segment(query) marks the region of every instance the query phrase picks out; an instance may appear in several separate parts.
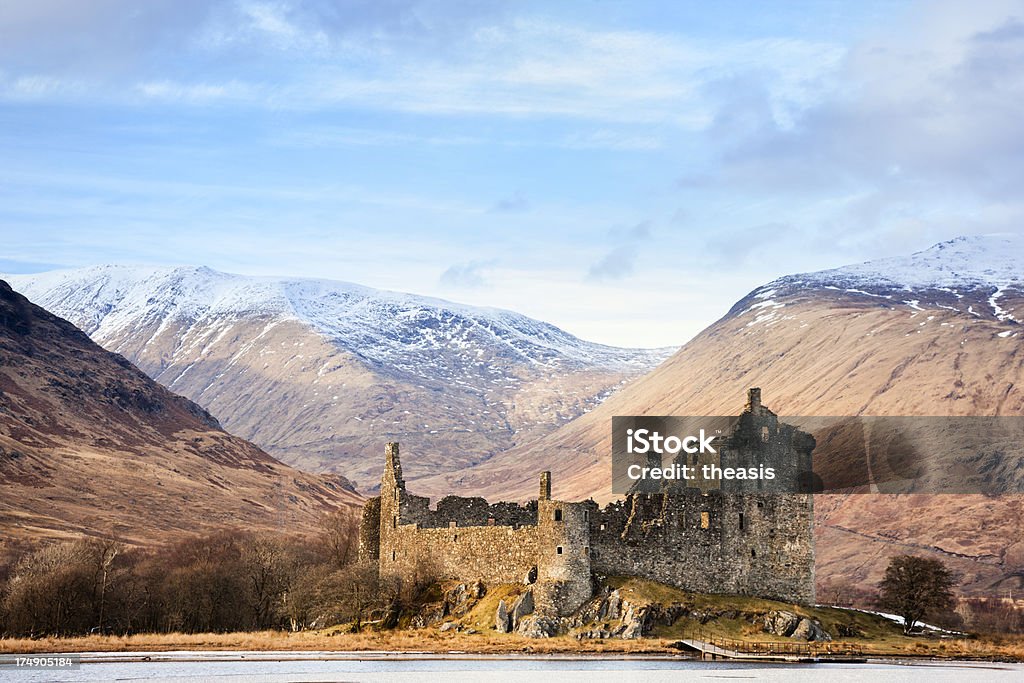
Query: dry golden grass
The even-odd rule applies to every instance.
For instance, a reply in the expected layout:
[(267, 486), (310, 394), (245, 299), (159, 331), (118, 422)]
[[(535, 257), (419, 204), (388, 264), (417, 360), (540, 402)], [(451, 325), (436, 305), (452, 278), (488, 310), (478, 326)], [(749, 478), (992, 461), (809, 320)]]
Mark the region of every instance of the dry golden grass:
[(436, 627), (431, 628), (359, 633), (289, 632), (269, 631), (216, 634), (143, 634), (124, 636), (93, 636), (66, 638), (14, 639), (0, 639), (0, 653), (123, 651), (222, 650), (340, 651), (374, 651), (443, 653), (460, 652), (489, 654), (520, 653), (665, 653), (671, 640), (661, 639), (580, 641), (567, 637), (533, 640), (513, 634), (439, 632)]
[[(671, 645), (675, 638), (646, 638), (635, 640), (578, 640), (567, 636), (533, 640), (513, 634), (440, 632), (434, 627), (380, 632), (347, 633), (263, 631), (221, 634), (143, 634), (127, 636), (94, 636), (70, 638), (0, 639), (0, 653), (11, 653), (203, 650), (302, 651), (442, 653), (497, 654), (679, 654)], [(1024, 661), (1024, 636), (971, 639), (943, 640), (895, 636), (880, 642), (854, 641), (869, 657), (926, 657), (944, 659), (991, 659), (1003, 661)]]

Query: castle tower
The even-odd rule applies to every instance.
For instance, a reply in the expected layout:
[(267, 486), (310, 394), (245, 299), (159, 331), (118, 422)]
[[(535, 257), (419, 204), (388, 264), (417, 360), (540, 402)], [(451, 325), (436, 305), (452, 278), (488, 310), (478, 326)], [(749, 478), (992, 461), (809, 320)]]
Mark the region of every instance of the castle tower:
[(538, 501), (537, 536), (538, 540), (537, 567), (537, 591), (538, 611), (561, 615), (570, 614), (592, 596), (591, 567), (590, 554), (589, 507), (582, 503), (569, 503), (551, 500), (550, 493), (551, 483), (550, 472), (544, 472), (541, 477), (541, 497)]
[(401, 522), (401, 514), (405, 493), (405, 487), (399, 455), (399, 442), (388, 442), (385, 448), (385, 466), (381, 482), (379, 513), (379, 563), (382, 576), (392, 573), (388, 570), (396, 560), (398, 550), (396, 540), (398, 526)]

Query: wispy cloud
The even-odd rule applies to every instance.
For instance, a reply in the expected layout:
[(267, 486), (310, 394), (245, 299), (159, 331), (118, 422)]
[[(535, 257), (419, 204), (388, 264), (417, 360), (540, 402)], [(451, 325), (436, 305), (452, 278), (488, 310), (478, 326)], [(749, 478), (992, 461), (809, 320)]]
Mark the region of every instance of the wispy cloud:
[(472, 261), (468, 263), (455, 264), (446, 269), (439, 278), (440, 285), (450, 288), (463, 289), (480, 289), (490, 286), (484, 271), (494, 265), (495, 261)]
[(489, 211), (492, 213), (520, 213), (528, 211), (531, 207), (530, 203), (523, 193), (517, 192), (511, 196), (501, 199), (492, 206)]
[[(361, 3), (335, 8), (319, 3), (246, 1), (185, 10), (173, 21), (160, 22), (168, 10), (160, 4), (132, 8), (137, 39), (128, 44), (117, 38), (95, 49), (126, 59), (118, 70), (67, 55), (64, 63), (53, 64), (53, 55), (22, 49), (16, 61), (35, 62), (35, 71), (87, 83), (89, 96), (97, 101), (123, 101), (131, 91), (144, 99), (193, 105), (228, 100), (241, 106), (307, 110), (355, 108), (436, 116), (499, 115), (509, 117), (550, 117), (619, 123), (666, 124), (699, 131), (713, 122), (713, 104), (704, 93), (704, 83), (757, 65), (777, 116), (784, 119), (814, 100), (815, 80), (834, 69), (843, 51), (838, 45), (792, 40), (754, 40), (712, 43), (651, 31), (586, 28), (538, 17), (507, 18), (463, 9), (455, 30), (438, 30), (448, 16), (436, 6), (413, 2)], [(569, 148), (652, 149), (662, 144), (657, 136), (604, 129), (568, 135), (561, 143)], [(74, 28), (84, 23), (96, 30), (95, 19), (83, 16), (64, 27), (69, 40), (75, 40)], [(52, 87), (38, 93), (58, 100), (67, 93)], [(23, 66), (12, 71), (12, 79), (30, 76)], [(427, 44), (409, 36), (432, 35)], [(437, 44), (438, 33), (448, 37), (443, 47)], [(55, 42), (65, 37), (53, 29)], [(0, 23), (0, 39), (8, 33)]]
[(601, 258), (590, 266), (587, 273), (587, 279), (596, 282), (606, 282), (623, 279), (635, 272), (640, 245), (650, 240), (651, 236), (651, 221), (645, 221), (626, 229), (614, 229), (610, 231), (610, 235), (617, 244)]

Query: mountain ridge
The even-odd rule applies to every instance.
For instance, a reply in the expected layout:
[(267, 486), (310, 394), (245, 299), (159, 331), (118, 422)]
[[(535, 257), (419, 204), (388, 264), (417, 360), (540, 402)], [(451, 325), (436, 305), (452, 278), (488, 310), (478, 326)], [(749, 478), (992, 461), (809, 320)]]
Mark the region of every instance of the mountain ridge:
[(338, 472), (354, 480), (362, 491), (372, 491), (380, 479), (375, 457), (382, 441), (399, 439), (423, 454), (407, 468), (410, 479), (443, 471), (455, 471), (538, 436), (590, 410), (623, 385), (663, 360), (670, 350), (618, 349), (581, 340), (553, 326), (503, 309), (486, 309), (334, 281), (236, 276), (201, 267), (98, 266), (90, 268), (12, 277), (13, 285), (41, 305), (71, 319), (105, 348), (123, 354), (159, 382), (205, 406), (234, 432), (259, 444), (277, 457), (308, 470)]

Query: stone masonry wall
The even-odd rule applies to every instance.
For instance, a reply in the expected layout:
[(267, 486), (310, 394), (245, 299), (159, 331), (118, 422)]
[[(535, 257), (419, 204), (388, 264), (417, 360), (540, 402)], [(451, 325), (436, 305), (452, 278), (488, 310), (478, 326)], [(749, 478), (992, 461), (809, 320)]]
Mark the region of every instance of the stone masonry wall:
[(420, 576), (431, 576), (469, 581), (480, 580), (486, 583), (521, 583), (538, 561), (537, 528), (533, 526), (515, 528), (504, 526), (484, 527), (418, 528), (414, 525), (401, 525), (390, 550), (382, 554), (380, 566), (385, 574), (405, 577)]
[(611, 505), (590, 515), (591, 565), (597, 574), (640, 576), (695, 592), (742, 594), (809, 604), (814, 602), (813, 542), (810, 538), (812, 521), (810, 495), (737, 495), (712, 491), (706, 494), (692, 490), (673, 494), (633, 494), (622, 503)]

